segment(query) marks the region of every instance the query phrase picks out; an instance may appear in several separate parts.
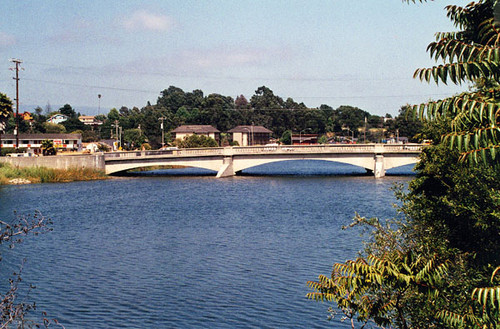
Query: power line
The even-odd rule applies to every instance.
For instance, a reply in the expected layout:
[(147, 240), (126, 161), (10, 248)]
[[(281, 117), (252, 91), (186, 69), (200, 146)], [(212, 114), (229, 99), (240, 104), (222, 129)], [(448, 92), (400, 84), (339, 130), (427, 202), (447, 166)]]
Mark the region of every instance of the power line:
[[(363, 95), (341, 96), (331, 96), (333, 95), (325, 96), (293, 96), (297, 99), (301, 98), (306, 99), (319, 99), (323, 98), (328, 99), (358, 99), (381, 98), (393, 98), (416, 97), (421, 97), (444, 96), (450, 96), (450, 94), (440, 93), (434, 94), (413, 94), (391, 95)], [(102, 89), (120, 91), (128, 91), (146, 93), (152, 93), (157, 94), (159, 90), (132, 89), (134, 88), (122, 88), (105, 86), (81, 84), (64, 82), (60, 81), (54, 81), (35, 79), (25, 78), (24, 81), (40, 82), (53, 84), (87, 88), (96, 89)]]
[(95, 85), (91, 85), (72, 83), (58, 81), (54, 81), (35, 79), (26, 78), (23, 80), (35, 82), (40, 82), (53, 84), (71, 86), (78, 87), (82, 87), (96, 89), (104, 89), (108, 90), (125, 91), (130, 91), (148, 93), (158, 93), (158, 91), (154, 91), (141, 89), (121, 88), (115, 87), (101, 86)]
[[(268, 81), (277, 80), (281, 81), (326, 82), (349, 82), (372, 81), (385, 81), (389, 80), (394, 81), (401, 81), (414, 80), (410, 77), (380, 77), (374, 78), (342, 77), (288, 77), (284, 76), (280, 77), (260, 76), (245, 77), (239, 76), (232, 76), (228, 75), (224, 76), (219, 74), (215, 75), (191, 74), (182, 74), (156, 70), (154, 72), (141, 70), (127, 70), (108, 67), (104, 69), (100, 67), (99, 71), (113, 72), (122, 74), (125, 73), (130, 74), (169, 77), (197, 79), (226, 80), (247, 80)], [(57, 68), (59, 72), (64, 68), (76, 70), (81, 70), (87, 72), (95, 72), (98, 67), (73, 66), (69, 65), (65, 66), (56, 65), (48, 63), (30, 62), (30, 64), (53, 67)]]

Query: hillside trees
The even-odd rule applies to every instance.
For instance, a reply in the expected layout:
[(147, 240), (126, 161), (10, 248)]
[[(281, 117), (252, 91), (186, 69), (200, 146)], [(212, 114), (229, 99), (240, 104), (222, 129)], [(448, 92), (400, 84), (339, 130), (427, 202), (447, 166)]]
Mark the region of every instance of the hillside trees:
[[(351, 106), (342, 106), (336, 109), (324, 104), (318, 108), (309, 108), (288, 96), (285, 101), (266, 86), (259, 87), (249, 101), (242, 95), (237, 96), (235, 100), (230, 96), (214, 93), (206, 95), (199, 89), (188, 92), (176, 86), (171, 86), (161, 92), (156, 104), (149, 104), (141, 108), (129, 108), (124, 106), (110, 109), (106, 115), (100, 114), (95, 119), (103, 123), (98, 126), (85, 126), (78, 119), (78, 114), (71, 105), (66, 104), (58, 110), (71, 118), (57, 127), (46, 123), (47, 117), (41, 114), (42, 109), (34, 109), (38, 112), (33, 115), (32, 129), (34, 133), (82, 131), (84, 143), (101, 139), (117, 138), (117, 126), (121, 128), (122, 133), (128, 130), (138, 130), (153, 148), (158, 148), (161, 144), (160, 118), (163, 117), (165, 138), (167, 143), (171, 142), (169, 132), (181, 125), (211, 125), (223, 132), (227, 131), (239, 125), (261, 125), (273, 131), (274, 137), (279, 138), (286, 131), (297, 133), (306, 129), (311, 133), (323, 135), (344, 134), (343, 128), (347, 127), (358, 135), (358, 129), (364, 127), (364, 119), (368, 117), (368, 128), (373, 127), (381, 128), (384, 124), (382, 118)], [(20, 123), (20, 132), (27, 132), (30, 127), (25, 121)], [(11, 116), (7, 125), (7, 131), (12, 133), (14, 124)], [(392, 129), (390, 133), (395, 135), (395, 131), (388, 123), (383, 127)]]
[[(39, 328), (43, 325), (46, 329), (53, 324), (65, 328), (54, 319), (43, 318), (39, 324), (34, 320), (31, 314), (36, 308), (35, 303), (30, 303), (27, 296), (21, 295), (19, 291), (22, 284), (22, 276), (23, 265), (22, 263), (20, 269), (9, 278), (1, 278), (9, 281), (8, 288), (0, 293), (0, 328)], [(29, 235), (35, 236), (52, 230), (52, 221), (39, 213), (29, 216), (17, 216), (14, 220), (8, 221), (0, 220), (0, 249), (0, 262), (6, 249), (11, 249)]]

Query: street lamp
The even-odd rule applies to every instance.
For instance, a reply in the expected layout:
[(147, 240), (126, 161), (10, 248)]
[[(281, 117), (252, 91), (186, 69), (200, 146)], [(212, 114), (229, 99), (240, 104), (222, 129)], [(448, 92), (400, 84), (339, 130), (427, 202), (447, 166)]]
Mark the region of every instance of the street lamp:
[(161, 117), (157, 120), (161, 120), (161, 125), (160, 125), (162, 133), (162, 138), (161, 142), (162, 148), (163, 148), (165, 144), (164, 141), (164, 120), (167, 118), (163, 117)]
[(302, 142), (302, 136), (301, 138), (302, 132), (304, 132), (310, 130), (311, 130), (311, 128), (307, 128), (302, 130), (299, 132), (299, 143), (301, 146)]
[[(242, 128), (242, 129), (247, 131), (247, 146), (251, 146), (251, 132), (249, 128), (245, 127)], [(242, 139), (242, 144), (243, 142), (243, 137)]]

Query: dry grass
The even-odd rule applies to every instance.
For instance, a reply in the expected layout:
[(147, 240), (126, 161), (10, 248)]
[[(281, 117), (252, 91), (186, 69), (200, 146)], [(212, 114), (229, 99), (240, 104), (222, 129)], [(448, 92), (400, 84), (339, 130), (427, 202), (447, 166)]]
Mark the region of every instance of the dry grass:
[(61, 182), (82, 181), (104, 179), (108, 179), (104, 172), (86, 168), (83, 169), (79, 168), (71, 168), (67, 170), (57, 169), (52, 169), (44, 167), (40, 167), (18, 168), (5, 163), (0, 163), (0, 185), (9, 184), (10, 179), (20, 178), (28, 180), (34, 183), (48, 183)]

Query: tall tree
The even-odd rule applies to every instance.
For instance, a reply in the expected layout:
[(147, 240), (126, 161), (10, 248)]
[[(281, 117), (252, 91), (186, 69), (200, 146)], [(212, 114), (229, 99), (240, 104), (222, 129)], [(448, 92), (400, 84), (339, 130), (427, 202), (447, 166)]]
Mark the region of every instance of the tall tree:
[(1, 153), (1, 134), (5, 131), (6, 127), (6, 124), (9, 118), (12, 113), (12, 102), (8, 96), (2, 93), (0, 93), (0, 155)]
[(493, 0), (482, 0), (477, 2), (472, 2), (465, 7), (453, 6), (447, 6), (448, 16), (460, 31), (456, 32), (438, 33), (436, 41), (429, 44), (428, 48), (431, 58), (442, 64), (429, 68), (422, 68), (417, 70), (414, 75), (424, 81), (445, 84), (451, 81), (454, 85), (472, 81), (476, 86), (475, 90), (462, 93), (442, 100), (432, 101), (414, 107), (414, 111), (421, 119), (440, 120), (441, 118), (450, 119), (452, 131), (444, 136), (444, 140), (452, 147), (459, 150), (462, 159), (479, 160), (477, 159), (498, 161), (498, 149), (500, 145), (500, 87), (498, 83), (500, 76), (500, 25), (495, 19), (493, 9), (497, 2)]
[(278, 96), (274, 95), (272, 90), (265, 86), (261, 86), (256, 90), (254, 95), (252, 96), (250, 101), (252, 108), (257, 109), (280, 109), (284, 108), (284, 102), (282, 98)]
[(59, 109), (59, 111), (60, 113), (65, 115), (69, 117), (70, 118), (77, 118), (77, 115), (74, 109), (69, 104), (65, 104), (64, 106)]

